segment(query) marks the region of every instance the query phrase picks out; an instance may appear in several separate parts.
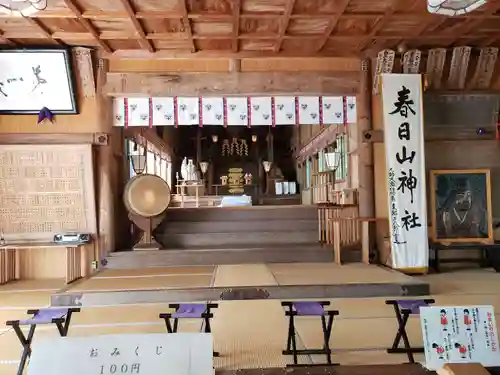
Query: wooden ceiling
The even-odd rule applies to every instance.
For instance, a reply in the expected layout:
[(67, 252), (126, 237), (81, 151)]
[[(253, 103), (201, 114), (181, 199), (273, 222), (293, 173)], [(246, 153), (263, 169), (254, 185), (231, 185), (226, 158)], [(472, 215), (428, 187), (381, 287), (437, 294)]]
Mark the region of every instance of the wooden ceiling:
[(426, 0), (48, 0), (47, 8), (29, 18), (0, 16), (0, 46), (13, 47), (63, 45), (96, 46), (107, 56), (126, 57), (146, 57), (152, 54), (163, 57), (230, 56), (271, 56), (279, 54), (285, 56), (358, 56), (388, 48), (393, 48), (405, 41), (409, 48), (449, 47), (459, 45), (482, 46), (500, 46), (500, 0), (491, 0), (487, 5), (468, 15), (454, 18), (433, 15), (426, 12)]

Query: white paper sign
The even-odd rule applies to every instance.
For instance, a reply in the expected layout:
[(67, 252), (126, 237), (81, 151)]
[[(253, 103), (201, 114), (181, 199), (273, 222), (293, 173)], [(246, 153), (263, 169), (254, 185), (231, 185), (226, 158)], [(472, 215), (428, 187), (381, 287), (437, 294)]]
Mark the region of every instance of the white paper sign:
[(28, 375), (89, 375), (136, 374), (159, 375), (171, 374), (182, 375), (213, 375), (213, 350), (211, 334), (201, 333), (182, 333), (166, 334), (138, 334), (108, 335), (88, 337), (67, 337), (36, 340), (33, 345), (33, 349), (28, 369)]
[(67, 63), (65, 54), (60, 51), (34, 52), (36, 51), (6, 51), (0, 52), (0, 111), (40, 111), (44, 106), (54, 112), (63, 111), (72, 112), (74, 105), (72, 98), (72, 90), (70, 84), (71, 77), (67, 76), (66, 71)]
[(394, 269), (409, 270), (424, 269), (428, 267), (428, 259), (429, 255), (428, 244), (425, 179), (425, 168), (421, 76), (416, 74), (382, 74), (382, 88), (384, 131), (384, 139), (388, 180), (388, 203), (391, 235), (392, 265)]
[(420, 317), (425, 351), (426, 367), (430, 370), (438, 370), (446, 363), (480, 363), (485, 367), (500, 366), (500, 356), (497, 331), (493, 306), (467, 306), (443, 307), (433, 306), (420, 308)]

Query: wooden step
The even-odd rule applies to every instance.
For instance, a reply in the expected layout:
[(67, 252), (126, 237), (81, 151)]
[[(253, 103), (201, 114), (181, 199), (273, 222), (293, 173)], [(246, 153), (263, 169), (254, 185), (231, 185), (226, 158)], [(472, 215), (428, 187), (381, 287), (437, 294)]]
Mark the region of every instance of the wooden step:
[(318, 214), (316, 206), (290, 205), (292, 206), (262, 206), (240, 207), (214, 207), (186, 208), (170, 208), (167, 212), (165, 222), (187, 221), (251, 221), (284, 220), (317, 220)]
[[(333, 250), (317, 245), (292, 246), (279, 246), (262, 248), (252, 247), (233, 249), (200, 249), (179, 249), (152, 251), (127, 251), (112, 253), (107, 259), (107, 268), (132, 268), (178, 266), (187, 265), (213, 265), (236, 264), (271, 263), (323, 262), (333, 262)], [(360, 260), (360, 251), (353, 250), (342, 252), (343, 262), (354, 262)]]
[(317, 232), (318, 225), (317, 220), (268, 220), (264, 221), (198, 221), (190, 222), (184, 221), (170, 222), (166, 222), (161, 225), (156, 232), (159, 235), (182, 234), (193, 233), (191, 234), (230, 232), (278, 232), (303, 231), (308, 232), (312, 231)]
[(272, 244), (296, 244), (313, 243), (317, 241), (318, 237), (317, 231), (294, 231), (266, 232), (262, 231), (258, 232), (234, 232), (212, 233), (184, 233), (176, 234), (162, 233), (156, 235), (156, 239), (166, 248), (184, 248), (209, 246), (231, 245), (238, 246)]

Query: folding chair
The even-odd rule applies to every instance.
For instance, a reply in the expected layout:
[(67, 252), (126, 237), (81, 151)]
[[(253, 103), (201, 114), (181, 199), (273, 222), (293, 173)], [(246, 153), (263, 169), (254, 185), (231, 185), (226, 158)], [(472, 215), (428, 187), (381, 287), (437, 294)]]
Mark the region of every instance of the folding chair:
[[(326, 355), (326, 360), (328, 365), (332, 365), (331, 355), (332, 353), (329, 344), (331, 333), (333, 326), (333, 321), (335, 316), (339, 315), (339, 311), (333, 310), (328, 311), (324, 309), (325, 306), (329, 306), (331, 302), (317, 302), (306, 301), (302, 302), (282, 302), (281, 305), (287, 308), (285, 312), (285, 316), (289, 317), (289, 324), (286, 349), (281, 352), (285, 355), (293, 355), (294, 364), (289, 366), (311, 366), (304, 364), (298, 364), (298, 355), (309, 355), (322, 354)], [(323, 337), (323, 348), (311, 349), (297, 349), (296, 341), (295, 318), (301, 316), (317, 316), (321, 318)], [(328, 322), (326, 318), (328, 315)]]
[[(18, 369), (17, 375), (22, 375), (27, 360), (31, 354), (31, 348), (36, 326), (40, 324), (55, 324), (61, 337), (67, 337), (72, 315), (75, 312), (80, 312), (80, 308), (43, 308), (45, 309), (28, 310), (27, 313), (33, 315), (32, 317), (24, 320), (17, 320), (7, 321), (6, 325), (12, 327), (23, 347), (23, 350)], [(22, 331), (21, 326), (29, 326), (30, 326), (27, 337)]]
[[(205, 304), (187, 303), (185, 304), (169, 304), (169, 307), (175, 309), (175, 313), (163, 313), (159, 314), (160, 318), (165, 320), (166, 327), (168, 333), (176, 333), (178, 330), (179, 319), (204, 319), (204, 333), (211, 333), (211, 326), (210, 319), (214, 317), (214, 316), (210, 309), (214, 309), (218, 308), (218, 304)], [(219, 357), (220, 353), (215, 351), (213, 353), (213, 357)], [(171, 320), (171, 319), (173, 319), (173, 326)]]
[[(406, 354), (410, 363), (415, 363), (413, 353), (424, 353), (424, 347), (412, 347), (409, 340), (406, 330), (406, 326), (410, 315), (419, 315), (421, 307), (429, 306), (435, 302), (434, 299), (422, 299), (420, 300), (387, 300), (385, 303), (393, 306), (398, 324), (398, 329), (391, 348), (387, 348), (387, 353), (394, 354)], [(399, 347), (401, 340), (403, 340), (404, 348)]]

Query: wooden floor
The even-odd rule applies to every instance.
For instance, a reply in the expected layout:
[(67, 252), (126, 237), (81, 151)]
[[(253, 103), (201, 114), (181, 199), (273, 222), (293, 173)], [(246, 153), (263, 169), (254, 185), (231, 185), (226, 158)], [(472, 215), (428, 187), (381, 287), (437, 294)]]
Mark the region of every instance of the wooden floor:
[[(287, 322), (278, 300), (260, 300), (256, 301), (234, 301), (220, 302), (213, 321), (214, 348), (222, 353), (222, 357), (215, 359), (215, 368), (224, 369), (277, 367), (286, 365), (290, 359), (281, 355), (286, 337)], [(234, 285), (273, 285), (281, 278), (281, 282), (291, 282), (312, 271), (318, 275), (335, 278), (339, 276), (328, 275), (327, 268), (302, 265), (283, 266), (246, 265), (242, 266), (191, 267), (171, 269), (123, 270), (107, 270), (86, 281), (74, 285), (70, 289), (89, 290), (144, 286), (157, 286), (204, 283), (215, 286)], [(392, 343), (396, 328), (392, 309), (384, 304), (385, 298), (365, 298), (361, 299), (340, 299), (332, 300), (333, 307), (341, 311), (332, 333), (331, 346), (335, 351), (334, 360), (343, 364), (388, 364), (406, 362), (406, 356), (387, 354), (384, 349)], [(86, 308), (75, 316), (69, 334), (74, 336), (123, 333), (165, 332), (164, 324), (157, 318), (159, 313), (168, 311), (167, 304), (139, 304)], [(431, 284), (432, 296), (439, 305), (492, 304), (500, 313), (500, 275), (488, 270), (470, 270), (420, 277)], [(45, 280), (41, 281), (23, 281), (0, 287), (0, 319), (6, 320), (23, 318), (27, 308), (48, 306), (52, 293), (65, 289), (63, 280)], [(14, 375), (21, 348), (14, 333), (5, 327), (0, 332), (0, 375)], [(313, 318), (302, 318), (297, 321), (299, 345), (310, 348), (321, 344), (320, 322)], [(357, 282), (361, 279), (374, 278), (372, 282), (381, 282), (387, 274), (374, 271), (373, 275), (367, 275), (366, 268), (346, 267), (343, 271), (346, 282)], [(416, 344), (421, 344), (421, 336), (418, 319), (411, 319), (408, 328), (410, 339)], [(200, 330), (201, 322), (192, 321), (181, 324), (180, 330), (194, 332)], [(35, 337), (57, 336), (55, 329), (40, 327)], [(305, 363), (318, 363), (322, 357), (303, 357)]]

